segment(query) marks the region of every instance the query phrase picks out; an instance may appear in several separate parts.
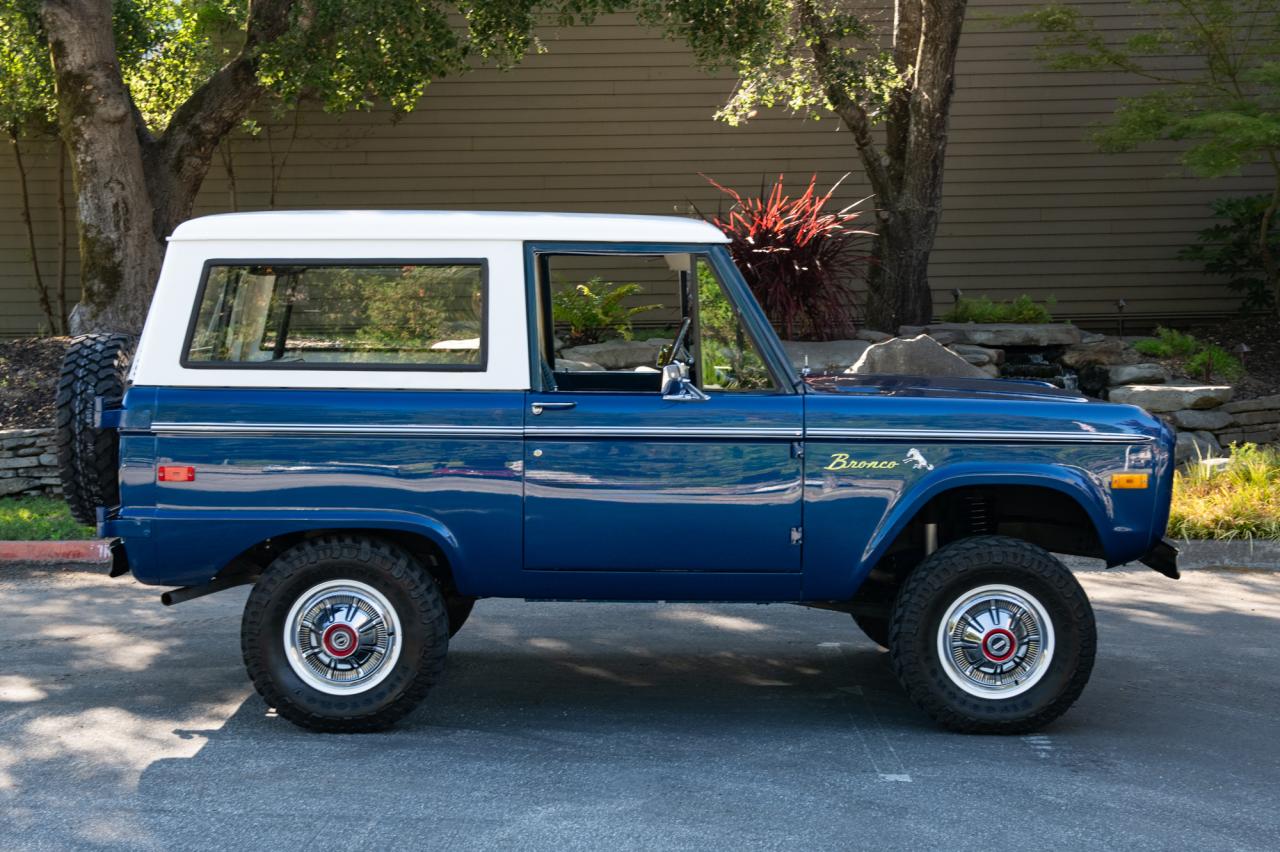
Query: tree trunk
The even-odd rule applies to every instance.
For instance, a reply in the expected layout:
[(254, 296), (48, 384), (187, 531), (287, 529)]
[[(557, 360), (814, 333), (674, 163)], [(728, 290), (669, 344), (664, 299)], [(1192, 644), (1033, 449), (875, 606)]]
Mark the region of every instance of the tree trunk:
[(867, 316), (869, 325), (875, 329), (895, 333), (904, 324), (927, 324), (932, 317), (932, 299), (928, 276), (928, 265), (937, 222), (937, 209), (906, 209), (900, 206), (895, 210), (890, 210), (878, 229), (874, 243), (872, 264), (868, 278)]
[(163, 134), (157, 138), (148, 130), (121, 77), (112, 27), (112, 0), (42, 0), (41, 15), (49, 42), (57, 95), (60, 128), (71, 159), (81, 263), (81, 301), (72, 312), (70, 330), (77, 334), (93, 331), (139, 332), (144, 322), (161, 265), (165, 239), (179, 223), (188, 218), (219, 141), (243, 118), (263, 91), (255, 76), (261, 45), (279, 37), (290, 25), (292, 0), (257, 0), (250, 4), (244, 44), (238, 54), (194, 91), (176, 110)]
[(133, 103), (121, 79), (112, 30), (111, 0), (48, 0), (41, 6), (54, 68), (61, 130), (71, 161), (76, 200), (81, 270), (81, 300), (70, 316), (71, 333), (104, 330), (137, 332), (143, 324), (164, 248), (153, 227), (153, 207), (143, 166), (143, 148), (150, 136), (138, 126)]
[(66, 171), (67, 155), (65, 145), (60, 138), (57, 143), (58, 155), (56, 206), (58, 217), (58, 224), (57, 300), (60, 323), (59, 333), (66, 333), (69, 323), (69, 315), (67, 297), (67, 267), (68, 243), (66, 185)]

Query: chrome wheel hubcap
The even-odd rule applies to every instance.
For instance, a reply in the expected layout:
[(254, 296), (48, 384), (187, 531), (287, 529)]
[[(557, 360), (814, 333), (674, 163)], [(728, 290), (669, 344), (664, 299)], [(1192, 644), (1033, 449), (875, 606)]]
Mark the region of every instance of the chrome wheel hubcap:
[(951, 681), (968, 694), (985, 698), (1008, 698), (1031, 689), (1046, 673), (1054, 652), (1054, 629), (1047, 613), (1038, 600), (1023, 590), (1003, 584), (994, 584), (971, 590), (954, 601), (946, 611), (938, 630), (938, 651), (943, 669)]
[(401, 631), (398, 616), (386, 597), (369, 585), (353, 580), (334, 580), (315, 586), (300, 596), (291, 609), (285, 622), (284, 643), (291, 668), (309, 686), (329, 694), (354, 694), (373, 688), (390, 674), (399, 656)]

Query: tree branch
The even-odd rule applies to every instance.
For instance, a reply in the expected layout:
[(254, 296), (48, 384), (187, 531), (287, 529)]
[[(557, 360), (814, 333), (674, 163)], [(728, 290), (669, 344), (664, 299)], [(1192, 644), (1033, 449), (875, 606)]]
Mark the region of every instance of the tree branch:
[(812, 34), (811, 49), (813, 54), (815, 70), (830, 107), (853, 134), (855, 145), (871, 186), (877, 197), (878, 207), (889, 207), (894, 203), (896, 188), (881, 158), (879, 148), (872, 134), (872, 123), (864, 108), (841, 86), (841, 76), (828, 33), (819, 14), (810, 0), (803, 0), (797, 5), (801, 26)]

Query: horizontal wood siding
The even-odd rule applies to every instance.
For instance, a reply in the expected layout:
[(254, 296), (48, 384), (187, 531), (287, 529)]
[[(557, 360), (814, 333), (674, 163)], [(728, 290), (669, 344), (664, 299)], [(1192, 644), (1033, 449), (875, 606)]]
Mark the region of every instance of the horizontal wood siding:
[[(715, 210), (721, 197), (698, 173), (749, 192), (781, 172), (797, 190), (815, 172), (824, 187), (851, 171), (839, 194), (842, 205), (866, 196), (848, 133), (834, 119), (804, 120), (780, 111), (763, 113), (739, 129), (711, 119), (733, 86), (733, 78), (696, 71), (684, 46), (666, 41), (625, 15), (610, 15), (590, 27), (545, 31), (546, 51), (508, 73), (489, 69), (431, 86), (420, 109), (396, 121), (386, 110), (338, 116), (306, 108), (297, 119), (260, 116), (264, 129), (257, 137), (235, 136), (230, 145), (238, 208), (447, 208), (603, 211), (678, 214)], [(1004, 299), (1023, 293), (1056, 300), (1055, 315), (1089, 325), (1112, 322), (1117, 298), (1125, 298), (1130, 320), (1177, 320), (1228, 312), (1236, 303), (1220, 282), (1209, 281), (1175, 255), (1206, 223), (1209, 202), (1221, 194), (1264, 191), (1261, 173), (1204, 182), (1181, 174), (1174, 146), (1153, 146), (1131, 154), (1103, 155), (1083, 141), (1090, 126), (1107, 118), (1117, 98), (1140, 94), (1144, 86), (1106, 74), (1049, 72), (1034, 63), (1031, 33), (995, 28), (981, 18), (1021, 8), (998, 0), (974, 0), (963, 41), (946, 176), (945, 208), (931, 272), (940, 311), (950, 306), (952, 289)], [(42, 323), (31, 288), (11, 157), (0, 158), (0, 335), (31, 334)], [(48, 147), (33, 144), (29, 156), (41, 261), (49, 279), (55, 271), (54, 157)], [(1092, 0), (1088, 10), (1118, 38), (1141, 29), (1143, 19), (1115, 0)], [(218, 159), (200, 196), (197, 214), (226, 211), (233, 205), (226, 170)]]

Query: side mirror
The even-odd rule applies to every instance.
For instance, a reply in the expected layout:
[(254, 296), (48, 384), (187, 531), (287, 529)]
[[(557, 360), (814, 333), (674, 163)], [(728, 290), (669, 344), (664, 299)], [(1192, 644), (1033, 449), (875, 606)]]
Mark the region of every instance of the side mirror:
[(705, 401), (710, 398), (692, 383), (688, 376), (688, 366), (682, 363), (671, 363), (664, 366), (661, 373), (662, 381), (662, 395), (664, 400), (673, 401)]

